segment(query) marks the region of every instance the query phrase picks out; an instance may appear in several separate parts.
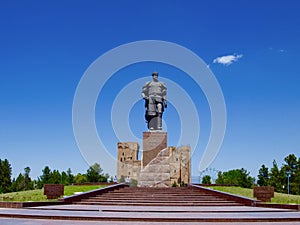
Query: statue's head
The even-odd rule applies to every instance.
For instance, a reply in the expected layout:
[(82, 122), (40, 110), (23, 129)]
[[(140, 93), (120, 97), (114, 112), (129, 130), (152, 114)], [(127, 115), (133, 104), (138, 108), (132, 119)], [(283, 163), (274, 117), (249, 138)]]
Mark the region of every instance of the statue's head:
[(156, 71), (152, 73), (152, 75), (153, 79), (156, 79), (157, 81), (158, 77), (158, 71), (157, 73)]

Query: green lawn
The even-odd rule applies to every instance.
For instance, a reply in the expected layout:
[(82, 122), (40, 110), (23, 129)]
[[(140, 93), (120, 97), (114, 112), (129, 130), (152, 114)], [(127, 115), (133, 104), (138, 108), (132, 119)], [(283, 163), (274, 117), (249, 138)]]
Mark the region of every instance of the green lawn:
[[(253, 196), (253, 189), (244, 188), (232, 186), (216, 186), (212, 187), (208, 187), (212, 189), (230, 193), (237, 195), (240, 195), (248, 198), (252, 198), (255, 199)], [(272, 203), (276, 203), (287, 204), (287, 203), (300, 204), (300, 195), (289, 195), (275, 192), (274, 197), (271, 201)]]
[[(37, 201), (57, 201), (55, 200), (47, 200), (46, 196), (43, 193), (43, 189), (40, 189), (36, 190), (24, 191), (1, 194), (0, 195), (0, 201), (14, 201), (18, 202)], [(64, 189), (64, 195), (67, 196), (73, 195), (76, 192), (84, 192), (96, 189), (106, 187), (103, 185), (89, 185), (85, 186), (75, 185), (73, 186), (65, 186)]]
[[(43, 193), (43, 189), (34, 190), (17, 192), (8, 193), (4, 194), (0, 194), (0, 201), (15, 201), (19, 202), (34, 201), (57, 201), (55, 200), (47, 200), (46, 196)], [(232, 186), (215, 186), (213, 187), (208, 187), (215, 190), (219, 190), (221, 191), (243, 196), (250, 198), (253, 198), (253, 189), (250, 189)], [(272, 203), (280, 203), (284, 204), (289, 203), (300, 204), (300, 195), (289, 195), (275, 192), (275, 196), (272, 200)], [(105, 187), (106, 186), (95, 185), (79, 186), (73, 185), (75, 186), (65, 186), (64, 191), (64, 195), (67, 196), (73, 195), (76, 192), (84, 192), (96, 189)]]

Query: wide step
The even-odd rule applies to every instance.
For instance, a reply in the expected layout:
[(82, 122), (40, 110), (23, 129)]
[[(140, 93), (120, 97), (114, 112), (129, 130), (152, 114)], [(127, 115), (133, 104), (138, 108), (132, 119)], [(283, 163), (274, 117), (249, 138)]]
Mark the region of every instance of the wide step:
[(127, 187), (100, 195), (86, 199), (84, 199), (76, 204), (89, 205), (120, 205), (143, 206), (238, 206), (241, 204), (231, 201), (225, 199), (205, 193), (200, 190), (196, 188), (191, 187), (175, 188), (145, 188), (141, 187), (137, 188), (131, 188)]

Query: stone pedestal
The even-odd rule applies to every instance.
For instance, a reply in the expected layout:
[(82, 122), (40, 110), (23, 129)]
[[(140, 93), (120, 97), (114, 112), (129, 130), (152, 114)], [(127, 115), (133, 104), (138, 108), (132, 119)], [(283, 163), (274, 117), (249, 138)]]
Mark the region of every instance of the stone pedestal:
[(138, 181), (138, 186), (147, 187), (171, 187), (175, 182), (178, 186), (181, 184), (186, 184), (190, 183), (190, 170), (191, 166), (190, 161), (190, 146), (182, 146), (177, 148), (173, 146), (167, 147), (167, 132), (158, 131), (147, 132), (143, 132), (143, 147), (142, 160), (138, 159), (139, 144), (136, 142), (118, 142), (117, 176), (120, 180), (121, 177), (133, 179)]
[(256, 197), (259, 201), (260, 200), (264, 202), (271, 202), (271, 198), (274, 198), (274, 187), (272, 186), (260, 186), (262, 187), (257, 186), (259, 187), (254, 187), (253, 193), (255, 198)]
[(63, 195), (64, 195), (64, 185), (62, 184), (44, 184), (44, 195), (48, 196), (47, 197), (47, 199), (55, 199)]
[(168, 147), (160, 151), (157, 156), (153, 159), (142, 169), (140, 173), (140, 177), (138, 181), (138, 186), (143, 187), (171, 187), (175, 182), (178, 186), (184, 184), (190, 184), (190, 146), (182, 146), (178, 148), (174, 147)]
[(157, 131), (154, 131), (150, 132), (143, 132), (143, 149), (142, 164), (142, 168), (143, 168), (153, 159), (157, 156), (160, 151), (166, 148), (167, 148), (167, 133), (165, 132)]

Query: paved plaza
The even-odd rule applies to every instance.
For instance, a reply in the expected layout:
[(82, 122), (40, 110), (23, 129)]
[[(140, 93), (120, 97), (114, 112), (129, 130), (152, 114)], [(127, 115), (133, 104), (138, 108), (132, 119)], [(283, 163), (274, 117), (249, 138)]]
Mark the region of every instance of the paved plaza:
[(26, 208), (19, 209), (5, 208), (0, 209), (0, 218), (1, 224), (57, 224), (58, 222), (61, 224), (94, 224), (101, 221), (101, 224), (152, 224), (164, 222), (164, 224), (172, 224), (176, 223), (183, 224), (189, 223), (190, 224), (218, 224), (216, 223), (225, 224), (235, 222), (239, 224), (261, 224), (264, 222), (275, 224), (300, 224), (300, 212), (286, 209), (276, 209), (244, 206), (208, 207), (199, 206), (193, 207), (187, 207), (135, 206), (110, 206), (88, 205), (63, 205), (59, 206), (49, 206)]
[[(134, 224), (147, 225), (151, 224), (152, 225), (161, 225), (163, 224), (160, 222), (121, 222), (111, 221), (113, 222), (105, 221), (101, 221), (101, 223), (98, 222), (100, 221), (76, 221), (54, 220), (50, 220), (34, 219), (36, 220), (28, 219), (16, 219), (4, 218), (0, 218), (0, 224), (3, 225), (55, 225), (59, 224), (68, 225), (94, 225), (98, 224), (105, 225), (129, 225)], [(162, 225), (182, 225), (186, 224), (193, 225), (229, 225), (227, 224), (234, 225), (295, 225), (300, 224), (300, 222), (166, 222)]]
[(0, 224), (27, 224), (43, 224), (47, 225), (58, 224), (152, 224), (237, 224), (300, 224), (300, 212), (298, 208), (293, 209), (258, 207), (254, 207), (255, 201), (222, 193), (222, 197), (218, 192), (205, 189), (207, 188), (193, 186), (182, 188), (130, 188), (123, 185), (115, 185), (105, 189), (101, 189), (65, 198), (62, 204), (56, 205), (32, 206), (25, 206), (22, 208), (0, 208)]

